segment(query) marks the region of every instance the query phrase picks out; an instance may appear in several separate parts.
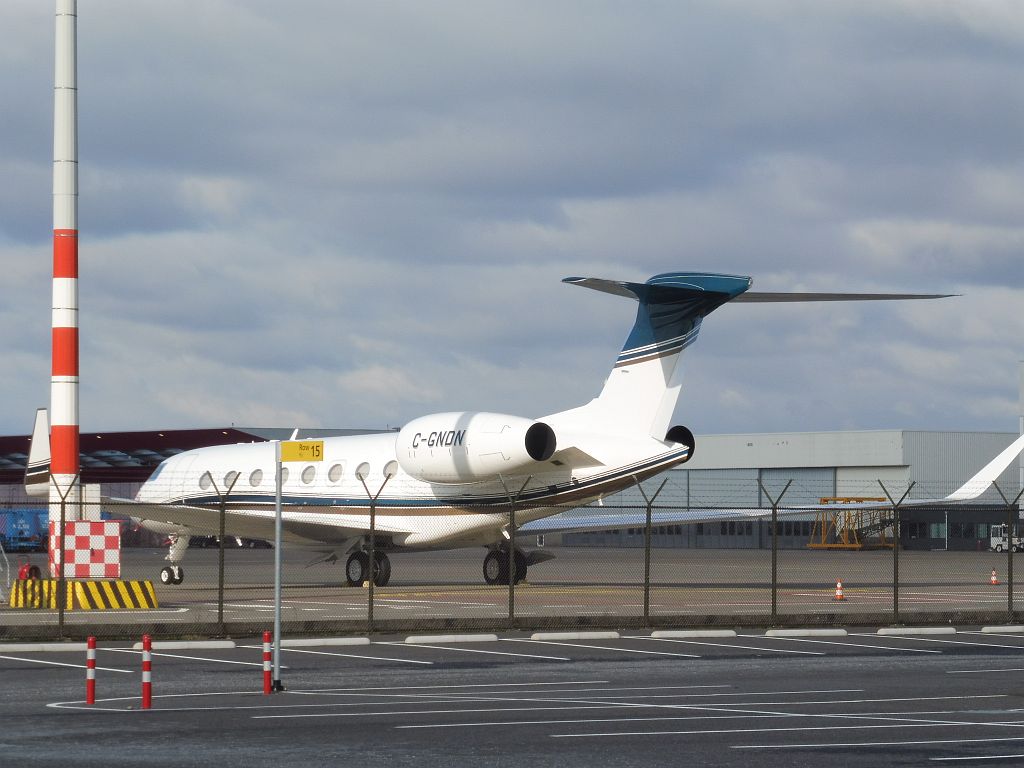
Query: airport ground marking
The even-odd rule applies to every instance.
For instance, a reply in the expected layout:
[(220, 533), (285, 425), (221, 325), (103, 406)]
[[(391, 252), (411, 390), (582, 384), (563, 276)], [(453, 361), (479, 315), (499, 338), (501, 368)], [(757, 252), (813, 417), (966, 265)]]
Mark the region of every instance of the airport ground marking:
[[(82, 669), (86, 668), (86, 664), (78, 664), (26, 658), (4, 655), (0, 655), (0, 659), (19, 661), (23, 662), (53, 666), (68, 667)], [(132, 674), (135, 670), (127, 670), (114, 668), (96, 667), (96, 670)]]
[[(475, 649), (418, 643), (414, 643), (413, 647), (458, 652), (517, 657), (568, 662), (573, 660), (567, 657), (557, 657), (540, 655), (493, 651), (480, 649)], [(385, 645), (397, 645), (410, 648), (410, 644), (403, 642), (391, 642), (379, 641), (374, 644)]]
[(593, 649), (616, 652), (657, 655), (690, 658), (702, 658), (698, 655), (692, 654), (642, 650), (572, 643), (561, 641), (557, 641), (535, 640), (523, 638), (503, 638), (503, 641), (510, 642), (517, 642), (545, 644), (567, 647), (574, 647), (588, 649)]

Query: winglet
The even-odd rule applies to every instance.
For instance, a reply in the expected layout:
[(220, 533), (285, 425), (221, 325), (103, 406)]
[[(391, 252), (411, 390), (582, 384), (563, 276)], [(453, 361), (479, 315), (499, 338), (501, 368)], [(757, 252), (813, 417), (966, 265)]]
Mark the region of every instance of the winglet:
[(50, 441), (48, 415), (47, 408), (37, 409), (31, 441), (25, 476), (25, 492), (31, 496), (47, 496), (49, 492), (50, 466)]
[(1008, 447), (993, 459), (975, 475), (956, 491), (945, 498), (945, 501), (964, 501), (976, 498), (987, 490), (1009, 466), (1014, 459), (1024, 448), (1024, 435), (1021, 435)]

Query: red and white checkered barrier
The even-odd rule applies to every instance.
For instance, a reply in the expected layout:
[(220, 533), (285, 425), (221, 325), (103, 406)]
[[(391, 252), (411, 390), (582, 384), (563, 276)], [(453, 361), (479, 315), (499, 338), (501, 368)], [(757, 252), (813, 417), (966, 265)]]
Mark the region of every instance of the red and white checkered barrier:
[[(66, 561), (63, 574), (65, 578), (101, 578), (120, 579), (120, 524), (115, 521), (72, 521), (65, 523), (64, 550)], [(57, 575), (61, 560), (61, 549), (58, 523), (51, 522), (49, 529), (49, 562), (51, 575)]]

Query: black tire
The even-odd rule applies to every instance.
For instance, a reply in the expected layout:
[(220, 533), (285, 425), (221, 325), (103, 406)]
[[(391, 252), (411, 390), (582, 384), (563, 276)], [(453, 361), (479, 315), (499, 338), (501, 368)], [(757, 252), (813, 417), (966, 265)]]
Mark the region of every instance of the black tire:
[(369, 559), (365, 553), (358, 551), (350, 555), (346, 564), (345, 571), (347, 583), (349, 587), (361, 586), (366, 579)]
[(391, 574), (391, 566), (389, 558), (385, 553), (375, 552), (374, 555), (375, 562), (374, 575), (374, 585), (380, 587), (388, 586)]
[(175, 584), (175, 575), (171, 567), (168, 566), (161, 569), (159, 578), (161, 583), (165, 585), (171, 585)]
[(172, 569), (174, 573), (174, 577), (173, 584), (179, 585), (183, 582), (184, 578), (184, 569), (180, 566), (174, 566)]
[(507, 555), (499, 550), (490, 550), (484, 559), (483, 566), (483, 574), (485, 582), (490, 585), (508, 584), (508, 560)]

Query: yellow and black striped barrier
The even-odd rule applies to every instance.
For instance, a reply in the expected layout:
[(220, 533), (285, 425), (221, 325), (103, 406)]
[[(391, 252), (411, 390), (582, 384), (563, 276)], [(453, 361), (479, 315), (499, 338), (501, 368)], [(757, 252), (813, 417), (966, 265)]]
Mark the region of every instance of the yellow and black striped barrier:
[[(158, 604), (152, 582), (148, 580), (67, 580), (65, 610), (157, 609)], [(13, 581), (8, 605), (13, 608), (57, 609), (59, 581), (52, 579), (31, 579)]]

